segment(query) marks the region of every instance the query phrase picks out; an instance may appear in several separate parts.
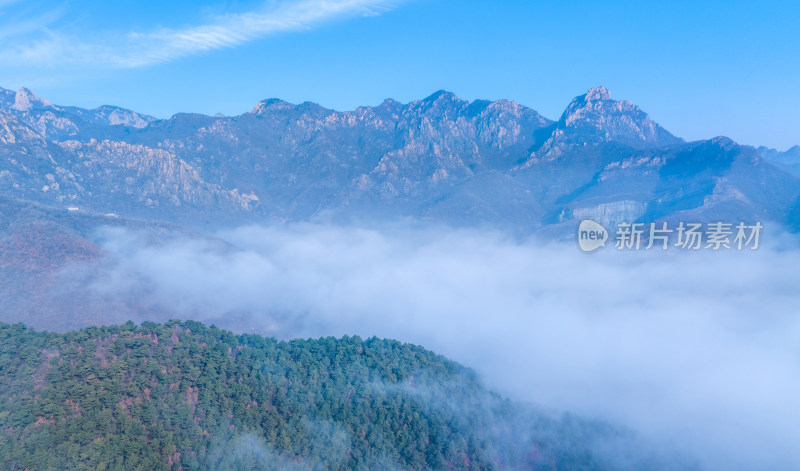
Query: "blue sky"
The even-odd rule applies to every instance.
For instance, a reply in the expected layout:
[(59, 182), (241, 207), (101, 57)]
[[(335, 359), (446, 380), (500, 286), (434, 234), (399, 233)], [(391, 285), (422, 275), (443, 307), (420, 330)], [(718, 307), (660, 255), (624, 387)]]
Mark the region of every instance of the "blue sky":
[(383, 0), (156, 1), (148, 0), (105, 2), (88, 1), (0, 0), (0, 87), (14, 89), (24, 86), (55, 103), (92, 107), (112, 103), (163, 118), (181, 111), (233, 114), (249, 111), (259, 99), (278, 97), (294, 102), (312, 101), (340, 110), (379, 103), (388, 96), (406, 103), (445, 88), (468, 100), (510, 98), (556, 120), (571, 98), (598, 84), (608, 86), (614, 98), (632, 100), (673, 133), (690, 140), (726, 135), (742, 143), (787, 148), (800, 141), (800, 2), (670, 2)]

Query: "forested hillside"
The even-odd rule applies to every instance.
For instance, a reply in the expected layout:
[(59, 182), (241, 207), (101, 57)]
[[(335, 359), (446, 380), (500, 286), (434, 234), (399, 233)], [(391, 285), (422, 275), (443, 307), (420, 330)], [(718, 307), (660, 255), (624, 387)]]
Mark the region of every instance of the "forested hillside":
[(166, 470), (195, 469), (609, 469), (609, 454), (594, 452), (624, 443), (629, 438), (607, 426), (567, 417), (555, 419), (528, 410), (483, 389), (470, 370), (422, 348), (390, 340), (353, 338), (283, 341), (252, 335), (237, 335), (198, 323), (173, 321), (163, 325), (152, 323), (90, 328), (65, 334), (41, 333), (23, 326), (0, 324), (0, 466), (7, 470), (86, 469)]

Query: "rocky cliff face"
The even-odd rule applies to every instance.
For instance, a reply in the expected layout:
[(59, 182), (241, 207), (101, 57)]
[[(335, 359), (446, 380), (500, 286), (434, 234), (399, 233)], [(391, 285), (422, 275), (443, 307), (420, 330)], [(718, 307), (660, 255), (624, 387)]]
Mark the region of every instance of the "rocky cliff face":
[(228, 222), (304, 220), (319, 217), (419, 218), (460, 225), (490, 224), (528, 233), (548, 227), (567, 227), (574, 219), (590, 216), (609, 221), (688, 214), (704, 217), (735, 215), (739, 219), (769, 217), (790, 225), (800, 193), (800, 182), (777, 157), (722, 138), (690, 144), (670, 134), (629, 101), (616, 101), (601, 86), (573, 99), (558, 121), (550, 121), (533, 110), (507, 100), (467, 102), (444, 90), (405, 105), (389, 99), (377, 106), (339, 112), (312, 103), (292, 104), (276, 99), (260, 101), (251, 112), (232, 117), (179, 114), (165, 121), (107, 105), (93, 110), (53, 105), (24, 88), (16, 92), (0, 89), (0, 193), (56, 206), (77, 206), (84, 210), (196, 224), (223, 218)]
[(162, 206), (169, 210), (190, 206), (202, 211), (209, 208), (228, 211), (251, 211), (258, 202), (254, 194), (242, 195), (234, 189), (222, 188), (202, 180), (195, 169), (166, 150), (130, 144), (121, 141), (88, 139), (85, 143), (75, 140), (55, 140), (47, 136), (68, 129), (80, 129), (64, 117), (53, 121), (50, 109), (34, 117), (28, 110), (22, 115), (0, 109), (0, 193), (63, 207), (72, 207), (99, 212), (116, 212), (133, 216), (155, 216), (150, 209)]
[(675, 137), (649, 118), (641, 109), (627, 101), (616, 101), (611, 99), (610, 94), (605, 87), (592, 88), (585, 94), (574, 98), (556, 124), (551, 135), (541, 146), (532, 153), (526, 165), (530, 166), (537, 162), (557, 159), (574, 154), (591, 152), (600, 145), (615, 144), (640, 149), (655, 147), (665, 147), (682, 143), (682, 139)]

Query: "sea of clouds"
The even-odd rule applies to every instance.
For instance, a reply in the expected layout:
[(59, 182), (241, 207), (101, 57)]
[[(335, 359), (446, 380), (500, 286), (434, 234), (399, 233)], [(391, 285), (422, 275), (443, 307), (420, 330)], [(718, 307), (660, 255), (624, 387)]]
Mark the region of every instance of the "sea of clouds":
[(709, 470), (800, 469), (800, 286), (800, 251), (792, 237), (765, 233), (759, 250), (617, 251), (611, 245), (592, 254), (581, 253), (576, 244), (517, 239), (486, 231), (395, 225), (373, 228), (312, 224), (274, 227), (244, 227), (215, 234), (216, 238), (181, 238), (155, 244), (140, 235), (117, 229), (106, 229), (99, 237), (110, 262), (90, 284), (95, 292), (104, 297), (128, 297), (147, 291), (147, 302), (174, 313), (174, 317), (195, 319), (240, 331), (248, 330), (284, 338), (353, 335), (387, 337), (422, 345), (476, 370), (491, 388), (513, 398), (555, 411), (569, 411), (629, 426), (650, 439), (669, 444), (697, 456)]

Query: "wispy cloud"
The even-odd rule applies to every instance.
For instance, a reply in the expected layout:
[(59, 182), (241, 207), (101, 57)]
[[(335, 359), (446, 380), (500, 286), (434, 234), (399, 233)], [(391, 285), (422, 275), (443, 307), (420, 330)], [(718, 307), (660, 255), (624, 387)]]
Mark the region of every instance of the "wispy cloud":
[(271, 2), (258, 10), (244, 13), (230, 14), (210, 18), (207, 23), (179, 29), (164, 27), (144, 32), (105, 32), (102, 37), (84, 38), (43, 28), (40, 37), (34, 40), (0, 41), (0, 61), (10, 65), (29, 66), (88, 65), (124, 68), (142, 67), (167, 62), (208, 51), (234, 47), (276, 33), (308, 29), (326, 22), (353, 16), (373, 16), (394, 8), (405, 0), (304, 0), (291, 2), (285, 1)]
[(7, 7), (20, 2), (17, 0), (0, 0), (0, 41), (0, 45), (4, 50), (7, 38), (16, 38), (23, 37), (32, 33), (41, 32), (46, 32), (64, 15), (64, 8), (61, 6), (49, 9), (43, 8), (33, 8), (29, 5), (26, 5), (22, 12), (16, 12), (10, 11)]

